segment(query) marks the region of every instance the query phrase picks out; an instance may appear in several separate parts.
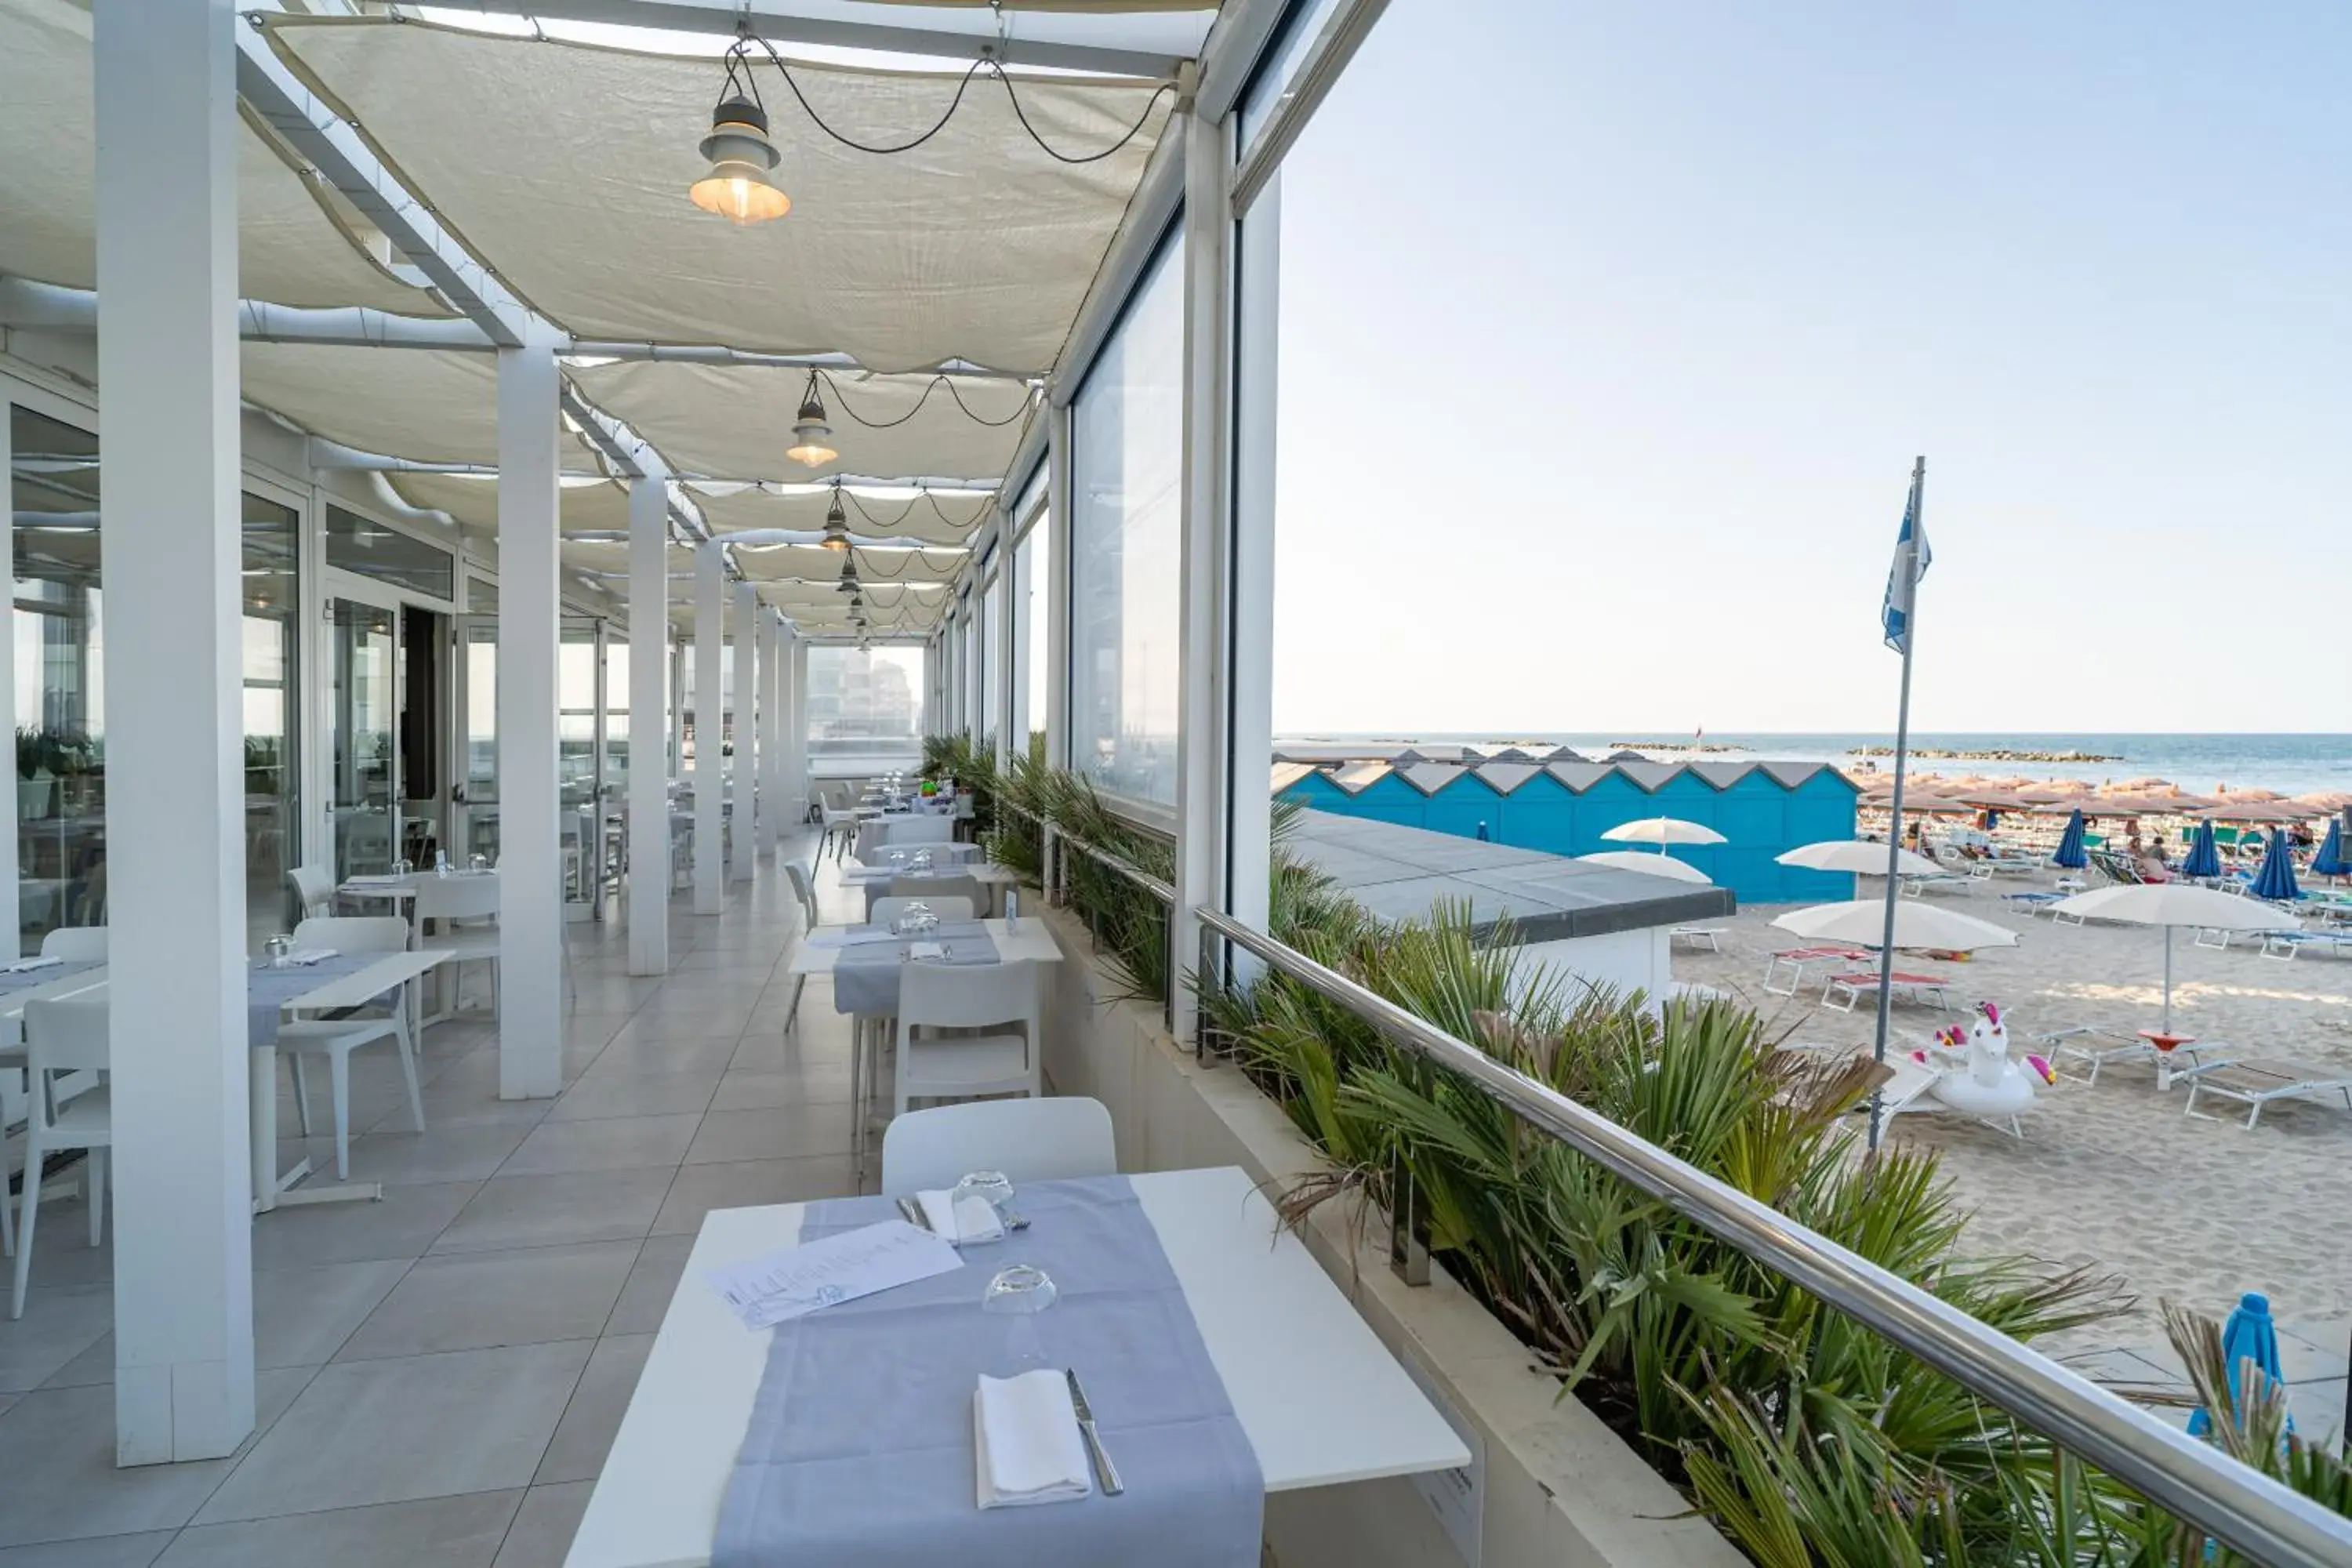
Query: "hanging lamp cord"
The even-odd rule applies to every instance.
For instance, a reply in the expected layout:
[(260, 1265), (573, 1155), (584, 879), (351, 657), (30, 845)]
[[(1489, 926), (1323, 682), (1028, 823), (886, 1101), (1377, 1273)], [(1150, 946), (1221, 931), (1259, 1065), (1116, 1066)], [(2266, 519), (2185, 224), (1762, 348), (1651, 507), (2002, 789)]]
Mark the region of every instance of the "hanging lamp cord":
[(907, 423), (919, 414), (935, 391), (942, 386), (964, 415), (977, 424), (992, 428), (1003, 428), (1027, 417), (1035, 395), (1025, 388), (1021, 403), (1003, 419), (991, 419), (977, 412), (968, 404), (953, 380), (945, 374), (937, 374), (925, 385), (915, 405), (896, 419), (872, 419), (857, 412), (845, 395), (842, 384), (829, 372), (813, 371), (813, 379), (820, 379), (832, 394), (833, 405), (849, 415), (853, 421), (872, 429), (888, 429)]
[(720, 101), (726, 100), (730, 88), (739, 94), (748, 87), (754, 102), (766, 111), (751, 71), (753, 47), (764, 52), (813, 123), (835, 142), (856, 152), (874, 155), (897, 155), (919, 149), (946, 128), (962, 103), (974, 79), (985, 71), (1004, 88), (1011, 107), (1024, 132), (1043, 151), (1060, 163), (1083, 166), (1108, 159), (1127, 146), (1148, 125), (1162, 97), (1175, 92), (1174, 82), (1158, 83), (1138, 118), (1117, 140), (1095, 153), (1066, 153), (1052, 144), (1031, 121), (1008, 71), (993, 58), (981, 57), (964, 72), (946, 109), (933, 125), (906, 142), (891, 145), (864, 142), (835, 129), (811, 104), (786, 61), (772, 43), (743, 26), (728, 54)]

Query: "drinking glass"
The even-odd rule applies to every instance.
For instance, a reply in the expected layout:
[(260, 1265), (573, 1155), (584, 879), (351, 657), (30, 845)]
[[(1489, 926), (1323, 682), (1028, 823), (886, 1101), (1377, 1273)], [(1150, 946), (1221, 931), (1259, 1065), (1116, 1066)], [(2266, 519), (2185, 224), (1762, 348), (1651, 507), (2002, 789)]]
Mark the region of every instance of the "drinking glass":
[(1050, 1309), (1059, 1298), (1056, 1285), (1043, 1269), (1026, 1263), (1013, 1263), (997, 1272), (986, 1286), (982, 1305), (984, 1312), (995, 1315), (1033, 1316)]
[(964, 1174), (950, 1194), (951, 1210), (959, 1209), (966, 1196), (977, 1197), (986, 1202), (1007, 1235), (1011, 1234), (1014, 1217), (1009, 1206), (1014, 1193), (1013, 1183), (1000, 1171), (976, 1171)]

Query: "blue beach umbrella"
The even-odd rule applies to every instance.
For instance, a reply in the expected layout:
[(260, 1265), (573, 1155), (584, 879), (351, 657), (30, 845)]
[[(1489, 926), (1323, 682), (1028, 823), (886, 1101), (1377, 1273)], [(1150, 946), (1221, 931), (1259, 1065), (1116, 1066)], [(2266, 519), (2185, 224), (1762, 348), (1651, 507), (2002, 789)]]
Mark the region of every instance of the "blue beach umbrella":
[(2327, 832), (2309, 868), (2313, 874), (2333, 878), (2352, 874), (2352, 861), (2347, 861), (2344, 852), (2342, 819), (2338, 817), (2331, 819)]
[(2219, 878), (2221, 869), (2213, 824), (2208, 819), (2200, 822), (2181, 870), (2185, 877), (2195, 879)]
[[(2246, 1293), (2223, 1325), (2221, 1343), (2227, 1371), (2228, 1387), (2233, 1413), (2242, 1402), (2242, 1376), (2244, 1363), (2251, 1360), (2263, 1371), (2269, 1385), (2274, 1388), (2284, 1383), (2275, 1331), (2266, 1297), (2258, 1293)], [(2210, 1429), (2211, 1413), (2201, 1406), (2192, 1413), (2188, 1429), (2192, 1436), (2205, 1436)]]
[(2076, 808), (2071, 813), (2057, 847), (2052, 858), (2053, 864), (2061, 868), (2077, 870), (2084, 868), (2088, 863), (2085, 849), (2085, 820), (2080, 809)]
[(2284, 831), (2273, 831), (2251, 889), (2252, 896), (2261, 900), (2276, 902), (2293, 901), (2302, 897), (2296, 881), (2290, 837)]

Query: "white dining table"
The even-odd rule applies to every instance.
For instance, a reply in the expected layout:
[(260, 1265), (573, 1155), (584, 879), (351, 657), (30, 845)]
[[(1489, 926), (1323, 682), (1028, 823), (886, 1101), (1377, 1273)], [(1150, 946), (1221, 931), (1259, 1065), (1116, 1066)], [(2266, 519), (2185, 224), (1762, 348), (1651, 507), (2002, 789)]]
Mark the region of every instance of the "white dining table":
[[(867, 1156), (866, 1085), (878, 1080), (879, 1039), (877, 1020), (858, 1016), (853, 1023), (851, 1104), (853, 1170), (862, 1184)], [(999, 962), (1059, 963), (1064, 956), (1048, 926), (1033, 916), (1020, 921), (1016, 930), (1002, 918), (979, 921), (995, 946)], [(843, 948), (825, 944), (827, 932), (835, 938), (853, 928), (842, 925), (823, 925), (795, 945), (785, 973), (796, 975), (830, 975)]]
[[(254, 1213), (265, 1213), (278, 1207), (349, 1201), (373, 1201), (383, 1196), (379, 1183), (349, 1182), (300, 1186), (312, 1172), (307, 1154), (282, 1172), (277, 1166), (278, 1121), (278, 1051), (274, 1043), (249, 1044), (249, 1112)], [(366, 1005), (388, 991), (403, 990), (453, 955), (438, 949), (386, 952), (356, 971), (329, 979), (288, 999), (281, 1011), (295, 1016), (321, 1016)], [(404, 1005), (414, 1006), (414, 999), (404, 996)]]
[[(1237, 1166), (1134, 1174), (1130, 1180), (1179, 1283), (1271, 1493), (1464, 1468), (1472, 1457), (1453, 1429)], [(764, 1372), (772, 1330), (748, 1330), (705, 1279), (709, 1271), (796, 1245), (806, 1205), (713, 1210), (706, 1217), (565, 1561), (565, 1568), (708, 1568), (719, 1510)], [(980, 1331), (980, 1288), (1011, 1247), (982, 1247), (972, 1260), (974, 1331)]]
[(888, 886), (898, 878), (921, 879), (929, 877), (971, 878), (981, 885), (983, 897), (990, 902), (986, 913), (1003, 910), (1004, 892), (1018, 885), (1018, 874), (1011, 868), (985, 860), (939, 864), (924, 870), (886, 864), (877, 866), (859, 865), (843, 868), (839, 877), (844, 885), (865, 891), (869, 912), (874, 897), (886, 895)]

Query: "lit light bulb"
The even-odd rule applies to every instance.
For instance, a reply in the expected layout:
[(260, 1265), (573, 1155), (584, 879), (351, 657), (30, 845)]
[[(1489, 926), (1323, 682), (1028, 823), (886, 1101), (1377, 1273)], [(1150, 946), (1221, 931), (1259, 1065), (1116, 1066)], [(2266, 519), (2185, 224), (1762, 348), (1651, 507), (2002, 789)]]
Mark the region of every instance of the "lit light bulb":
[(790, 198), (772, 183), (770, 174), (781, 158), (769, 138), (766, 114), (756, 103), (739, 96), (723, 100), (714, 110), (711, 133), (699, 142), (701, 154), (709, 163), (709, 172), (690, 187), (689, 195), (696, 205), (740, 226), (779, 219), (791, 211)]

